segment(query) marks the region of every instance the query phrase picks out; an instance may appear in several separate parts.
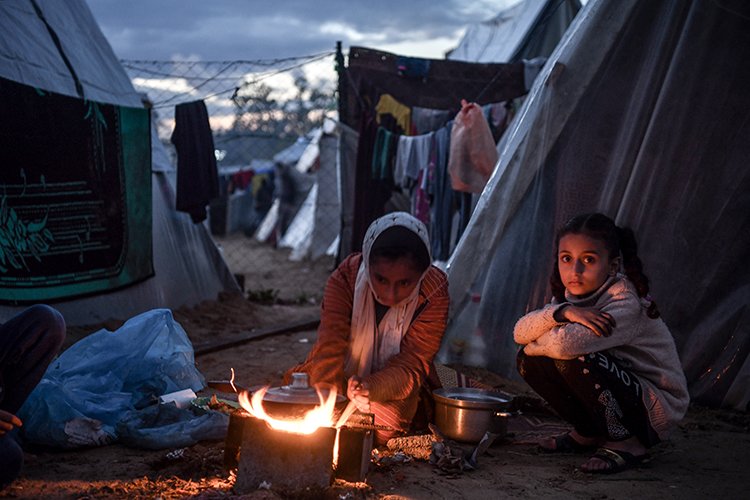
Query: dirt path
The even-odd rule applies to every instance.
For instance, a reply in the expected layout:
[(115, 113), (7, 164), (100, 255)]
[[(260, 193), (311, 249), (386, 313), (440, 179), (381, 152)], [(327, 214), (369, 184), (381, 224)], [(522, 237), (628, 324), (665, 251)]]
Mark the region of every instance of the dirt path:
[[(337, 483), (324, 492), (317, 492), (309, 497), (339, 499), (373, 498), (450, 499), (525, 498), (636, 498), (652, 499), (745, 498), (750, 487), (750, 417), (743, 413), (692, 408), (672, 440), (652, 449), (652, 462), (643, 468), (611, 476), (594, 476), (580, 472), (577, 468), (586, 456), (539, 455), (532, 444), (514, 443), (512, 439), (493, 446), (488, 453), (480, 458), (478, 470), (454, 476), (443, 475), (430, 463), (415, 460), (388, 466), (373, 466), (365, 483)], [(3, 498), (238, 498), (232, 491), (234, 476), (222, 468), (223, 442), (206, 442), (181, 450), (146, 451), (117, 445), (72, 451), (35, 450), (26, 457), (27, 462), (21, 478), (0, 494)], [(228, 378), (230, 368), (234, 368), (238, 382), (248, 385), (279, 383), (282, 371), (304, 358), (315, 339), (315, 330), (274, 336), (196, 358), (198, 366), (207, 379)], [(250, 323), (257, 327), (316, 317), (318, 307), (258, 306), (236, 297), (225, 297), (221, 301), (174, 313), (196, 345), (211, 340), (235, 338), (248, 332)], [(281, 498), (272, 491), (261, 490), (243, 498)], [(71, 336), (79, 338), (88, 332), (72, 331)], [(492, 381), (492, 374), (486, 373), (487, 381)]]

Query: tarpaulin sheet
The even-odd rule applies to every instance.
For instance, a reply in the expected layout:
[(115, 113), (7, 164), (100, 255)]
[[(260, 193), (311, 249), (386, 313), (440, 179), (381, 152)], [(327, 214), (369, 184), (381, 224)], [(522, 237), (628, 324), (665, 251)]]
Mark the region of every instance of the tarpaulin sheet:
[[(600, 210), (616, 219), (617, 224), (633, 228), (655, 300), (676, 342), (694, 402), (747, 410), (750, 399), (750, 214), (750, 58), (750, 4), (737, 0), (719, 2), (626, 0), (616, 2), (589, 0), (547, 62), (515, 120), (499, 145), (500, 158), (448, 267), (452, 305), (452, 325), (459, 324), (470, 292), (482, 294), (477, 321), (489, 347), (487, 367), (503, 375), (514, 376), (517, 347), (513, 341), (513, 324), (527, 311), (541, 307), (551, 298), (548, 282), (553, 263), (554, 230), (573, 215)], [(440, 357), (446, 357), (451, 340), (469, 335), (449, 326)]]

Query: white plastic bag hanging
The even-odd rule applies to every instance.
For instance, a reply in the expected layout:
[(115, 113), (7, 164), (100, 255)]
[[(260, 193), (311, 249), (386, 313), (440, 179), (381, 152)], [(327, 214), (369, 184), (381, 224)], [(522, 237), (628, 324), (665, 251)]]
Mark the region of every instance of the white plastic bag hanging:
[(497, 163), (498, 155), (494, 141), (489, 126), (479, 105), (462, 100), (462, 108), (456, 116), (452, 127), (450, 145), (448, 167), (452, 188), (457, 191), (481, 193)]

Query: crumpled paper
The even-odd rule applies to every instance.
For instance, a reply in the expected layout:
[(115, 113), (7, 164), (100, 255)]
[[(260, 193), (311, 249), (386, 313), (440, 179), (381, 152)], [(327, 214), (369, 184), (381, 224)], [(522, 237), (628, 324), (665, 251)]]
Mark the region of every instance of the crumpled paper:
[(114, 441), (113, 437), (103, 430), (101, 421), (94, 419), (84, 417), (80, 417), (67, 421), (64, 426), (64, 432), (68, 440), (72, 445), (79, 446), (101, 446), (109, 444)]
[(441, 440), (433, 443), (429, 461), (441, 471), (447, 474), (460, 474), (466, 471), (474, 470), (478, 468), (478, 457), (484, 453), (500, 435), (487, 431), (483, 437), (471, 453), (467, 454), (465, 450), (456, 443), (448, 440)]

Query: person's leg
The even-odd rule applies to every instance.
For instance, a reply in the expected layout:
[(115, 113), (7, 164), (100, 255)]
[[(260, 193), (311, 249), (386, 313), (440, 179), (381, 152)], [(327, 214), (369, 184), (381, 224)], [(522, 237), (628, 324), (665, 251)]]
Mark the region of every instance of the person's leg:
[[(587, 404), (580, 400), (578, 394), (570, 386), (571, 381), (575, 384), (575, 378), (570, 376), (564, 376), (570, 369), (565, 362), (542, 356), (528, 356), (521, 350), (517, 357), (517, 369), (524, 380), (565, 420), (574, 426), (572, 437), (576, 443), (585, 446), (593, 444), (602, 433), (601, 427), (594, 421), (593, 413)], [(539, 444), (546, 450), (555, 451), (555, 438), (550, 438), (549, 443), (545, 442)]]
[(375, 445), (385, 445), (389, 439), (405, 434), (410, 428), (412, 420), (417, 410), (419, 399), (419, 390), (412, 392), (409, 397), (403, 400), (393, 400), (382, 402), (370, 402), (371, 411), (375, 417), (375, 424), (382, 427), (375, 431)]
[(548, 358), (528, 356), (520, 352), (518, 360), (519, 370), (529, 384), (584, 436), (591, 435), (604, 436), (606, 446), (615, 442), (632, 443), (631, 438), (641, 444), (637, 447), (631, 447), (634, 451), (643, 453), (647, 447), (658, 443), (658, 437), (650, 425), (647, 411), (643, 403), (640, 382), (636, 376), (624, 368), (608, 354), (599, 352), (569, 360), (553, 360)]
[(10, 433), (0, 436), (0, 491), (17, 478), (20, 473), (23, 463), (23, 453), (21, 448), (13, 436)]
[(54, 309), (45, 305), (36, 305), (26, 309), (0, 326), (0, 408), (11, 413), (16, 413), (42, 377), (51, 361), (58, 353), (65, 337), (65, 325), (62, 315)]
[(596, 420), (606, 436), (606, 441), (601, 445), (608, 450), (597, 453), (582, 466), (583, 470), (591, 472), (604, 472), (625, 464), (616, 465), (609, 450), (616, 452), (623, 452), (635, 464), (646, 455), (646, 449), (658, 443), (658, 436), (650, 424), (647, 410), (643, 402), (642, 388), (638, 377), (628, 370), (622, 367), (621, 362), (604, 352), (597, 352), (569, 361), (576, 371), (583, 373), (583, 377), (577, 377), (576, 390), (580, 399), (587, 401), (594, 412)]
[(622, 366), (620, 361), (613, 358), (603, 351), (563, 362), (569, 367), (561, 373), (569, 382), (570, 387), (576, 394), (592, 411), (596, 422), (609, 442), (623, 441), (636, 436), (647, 448), (659, 442), (657, 435), (650, 425), (647, 411), (643, 402), (642, 388), (638, 377)]

